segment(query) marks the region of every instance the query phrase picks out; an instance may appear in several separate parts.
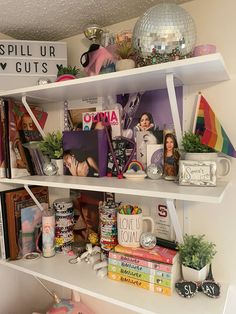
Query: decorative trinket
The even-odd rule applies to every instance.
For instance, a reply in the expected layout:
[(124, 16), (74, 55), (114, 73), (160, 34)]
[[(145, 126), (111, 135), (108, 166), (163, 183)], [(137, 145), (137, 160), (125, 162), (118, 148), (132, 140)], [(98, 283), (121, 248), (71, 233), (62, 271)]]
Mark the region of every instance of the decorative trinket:
[(45, 175), (50, 176), (56, 175), (58, 170), (57, 166), (55, 164), (51, 162), (48, 162), (44, 164), (43, 167), (43, 171)]
[(147, 249), (151, 249), (155, 247), (156, 245), (156, 237), (153, 233), (147, 232), (145, 232), (141, 234), (140, 240), (140, 244), (143, 248)]
[(147, 176), (151, 179), (156, 180), (161, 178), (163, 174), (163, 167), (162, 169), (161, 165), (151, 164), (147, 167)]
[(39, 78), (37, 82), (38, 85), (46, 85), (47, 84), (52, 82), (47, 78)]

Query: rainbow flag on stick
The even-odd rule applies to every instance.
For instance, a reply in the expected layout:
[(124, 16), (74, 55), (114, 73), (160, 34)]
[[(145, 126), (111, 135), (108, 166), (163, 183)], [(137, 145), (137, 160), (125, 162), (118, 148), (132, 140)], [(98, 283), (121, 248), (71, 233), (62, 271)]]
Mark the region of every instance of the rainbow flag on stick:
[(194, 126), (193, 132), (201, 136), (201, 143), (206, 145), (210, 147), (219, 152), (221, 152), (236, 158), (236, 152), (233, 146), (224, 130), (221, 125), (215, 114), (206, 100), (202, 95), (199, 95), (198, 105), (197, 108)]

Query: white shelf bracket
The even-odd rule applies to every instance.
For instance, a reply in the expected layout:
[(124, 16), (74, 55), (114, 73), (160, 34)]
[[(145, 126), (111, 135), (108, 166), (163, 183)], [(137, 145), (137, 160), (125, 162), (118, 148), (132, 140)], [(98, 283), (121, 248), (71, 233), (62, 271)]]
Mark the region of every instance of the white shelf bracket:
[(174, 201), (173, 199), (166, 199), (166, 202), (167, 206), (173, 226), (176, 236), (176, 238), (177, 242), (182, 243), (183, 243), (183, 236), (182, 231), (177, 214), (175, 206)]
[(22, 96), (22, 102), (25, 108), (29, 114), (33, 121), (36, 127), (40, 133), (43, 138), (45, 138), (45, 133), (41, 127), (39, 123), (31, 109), (27, 102), (26, 97), (27, 96)]
[(31, 197), (35, 203), (40, 209), (42, 211), (44, 210), (43, 206), (42, 206), (32, 192), (28, 186), (29, 185), (24, 185), (25, 190), (26, 190)]
[(168, 94), (169, 98), (172, 117), (174, 124), (175, 132), (178, 145), (179, 149), (181, 147), (182, 137), (182, 131), (179, 114), (178, 108), (176, 95), (175, 90), (174, 81), (174, 77), (173, 73), (169, 73), (171, 74), (166, 74), (166, 82)]

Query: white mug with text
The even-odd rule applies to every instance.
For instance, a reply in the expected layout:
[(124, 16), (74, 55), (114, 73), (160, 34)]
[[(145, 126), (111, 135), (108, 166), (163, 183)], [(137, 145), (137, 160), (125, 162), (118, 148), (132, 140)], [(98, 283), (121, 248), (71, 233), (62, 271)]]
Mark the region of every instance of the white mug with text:
[(132, 214), (134, 215), (122, 214), (118, 213), (117, 216), (118, 238), (118, 243), (123, 246), (128, 247), (140, 247), (140, 237), (143, 231), (143, 221), (145, 220), (149, 221), (151, 225), (151, 229), (150, 232), (154, 233), (154, 220), (150, 217), (146, 216), (144, 217), (143, 218), (142, 213), (138, 214)]
[(219, 178), (228, 175), (231, 169), (231, 163), (229, 159), (225, 157), (218, 156), (218, 153), (214, 152), (211, 152), (207, 153), (185, 153), (185, 155), (184, 159), (187, 160), (206, 161), (215, 161), (217, 165), (217, 177)]

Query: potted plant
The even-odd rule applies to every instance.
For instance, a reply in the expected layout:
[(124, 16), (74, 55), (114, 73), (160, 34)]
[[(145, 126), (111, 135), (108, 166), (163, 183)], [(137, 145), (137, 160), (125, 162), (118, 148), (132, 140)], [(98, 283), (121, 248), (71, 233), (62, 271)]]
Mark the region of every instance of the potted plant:
[(75, 79), (79, 72), (79, 70), (76, 66), (72, 67), (71, 66), (65, 67), (62, 65), (57, 65), (57, 68), (58, 70), (56, 82), (62, 81), (66, 80)]
[(185, 132), (182, 138), (182, 144), (185, 152), (192, 153), (205, 153), (214, 152), (214, 150), (206, 145), (202, 144), (201, 141), (200, 135), (187, 131), (189, 132)]
[(116, 63), (116, 71), (124, 70), (132, 68), (135, 68), (135, 62), (132, 58), (134, 55), (134, 51), (133, 49), (131, 40), (129, 40), (127, 39), (117, 44), (116, 51), (116, 52), (118, 59)]
[(208, 161), (215, 161), (217, 165), (217, 177), (220, 177), (225, 176), (229, 173), (231, 168), (231, 164), (229, 159), (225, 157), (218, 157), (218, 153), (214, 150), (206, 145), (202, 144), (200, 135), (192, 133), (193, 132), (187, 131), (189, 132), (185, 132), (182, 138), (182, 145), (185, 153), (183, 158), (186, 160)]
[(181, 265), (182, 263), (183, 276), (185, 280), (190, 280), (199, 281), (204, 280), (207, 276), (209, 268), (209, 263), (210, 265), (216, 253), (215, 244), (206, 240), (205, 239), (205, 235), (191, 235), (185, 234), (183, 243), (179, 243), (177, 247), (179, 251), (180, 259)]
[(45, 155), (56, 165), (58, 169), (57, 174), (63, 175), (63, 158), (62, 160), (63, 154), (62, 136), (62, 132), (58, 131), (56, 132), (48, 133), (44, 139), (39, 144), (39, 148), (42, 152)]
[(182, 144), (184, 151), (184, 159), (188, 160), (209, 161), (216, 161), (217, 159), (218, 154), (211, 148), (201, 143), (201, 138), (199, 134), (192, 133), (191, 131), (187, 131), (189, 132), (185, 132), (182, 138)]

